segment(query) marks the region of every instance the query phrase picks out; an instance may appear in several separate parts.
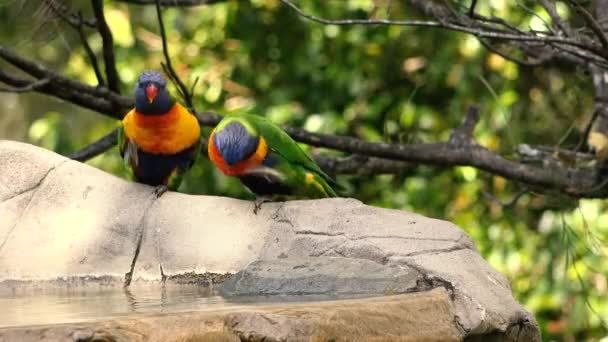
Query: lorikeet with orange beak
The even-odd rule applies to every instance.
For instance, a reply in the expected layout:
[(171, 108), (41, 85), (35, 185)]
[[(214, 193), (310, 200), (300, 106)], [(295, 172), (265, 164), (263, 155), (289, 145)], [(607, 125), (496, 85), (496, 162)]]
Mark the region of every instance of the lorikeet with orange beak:
[(146, 71), (140, 75), (135, 90), (135, 107), (123, 118), (119, 131), (118, 140), (120, 152), (130, 172), (131, 177), (138, 182), (154, 186), (158, 186), (157, 191), (158, 196), (168, 189), (177, 190), (185, 172), (189, 170), (199, 155), (201, 147), (200, 138), (200, 126), (195, 116), (180, 104), (171, 96), (166, 88), (166, 83), (160, 73), (153, 71)]
[[(272, 197), (321, 198), (338, 196), (329, 184), (337, 185), (299, 146), (292, 138), (279, 127), (262, 117), (253, 115), (240, 114), (225, 117), (210, 134), (208, 145), (208, 154), (213, 163), (226, 175), (238, 177), (244, 185), (261, 198), (263, 203)], [(259, 207), (256, 199), (256, 212)]]

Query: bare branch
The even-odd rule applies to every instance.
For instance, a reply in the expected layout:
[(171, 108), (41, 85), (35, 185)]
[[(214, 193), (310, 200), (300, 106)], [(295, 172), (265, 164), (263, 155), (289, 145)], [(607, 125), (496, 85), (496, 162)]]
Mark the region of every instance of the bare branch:
[(97, 28), (102, 38), (102, 45), (105, 69), (108, 86), (110, 90), (116, 93), (120, 93), (120, 80), (116, 69), (116, 65), (113, 47), (113, 38), (112, 33), (106, 21), (104, 13), (104, 5), (103, 0), (91, 0), (94, 14), (96, 18)]
[(469, 8), (468, 14), (470, 17), (474, 17), (475, 13), (475, 9), (477, 4), (477, 0), (471, 0), (471, 4)]
[(189, 110), (194, 111), (194, 107), (192, 99), (192, 94), (185, 85), (179, 77), (175, 71), (172, 65), (168, 50), (167, 41), (162, 15), (160, 0), (155, 0), (157, 16), (161, 35), (163, 50), (164, 58), (165, 56), (166, 65), (163, 65), (163, 68), (176, 85), (183, 98), (184, 101)]
[(118, 130), (116, 129), (101, 138), (82, 149), (67, 156), (72, 159), (82, 162), (93, 158), (105, 152), (117, 144), (117, 134)]
[[(338, 158), (323, 156), (315, 156), (314, 159), (323, 170), (329, 174), (334, 175), (338, 174), (341, 175), (365, 175), (392, 174), (408, 172), (416, 168), (415, 164), (403, 162), (358, 155), (342, 158)], [(78, 151), (68, 155), (67, 157), (77, 161), (84, 162), (97, 156), (107, 151), (117, 144), (117, 131), (116, 129)], [(203, 147), (200, 154), (207, 155), (207, 150)], [(207, 145), (206, 141), (202, 141), (203, 146)]]
[[(5, 47), (0, 44), (0, 58), (30, 75), (36, 79), (50, 79), (49, 84), (35, 90), (37, 91), (63, 99), (109, 116), (117, 118), (122, 118), (124, 112), (133, 106), (133, 100), (110, 91), (104, 87), (93, 87), (78, 81), (67, 78), (38, 64), (17, 55)], [(14, 87), (21, 87), (27, 85), (32, 82), (4, 72), (4, 78), (0, 80)]]
[[(0, 88), (0, 92), (15, 93), (21, 93), (34, 91), (43, 86), (49, 83), (49, 79), (41, 79), (24, 86), (13, 88)], [(5, 74), (1, 71), (0, 69), (0, 73)]]
[(506, 53), (491, 45), (490, 43), (483, 39), (479, 39), (479, 41), (487, 50), (496, 54), (502, 57), (507, 60), (523, 66), (532, 67), (538, 66), (551, 59), (546, 57), (544, 58), (539, 58), (533, 61), (529, 61), (509, 55)]
[(608, 39), (599, 24), (587, 10), (575, 0), (569, 0), (570, 3), (575, 7), (576, 11), (580, 13), (591, 29), (600, 41), (604, 49), (608, 49)]
[[(385, 159), (442, 166), (470, 166), (516, 181), (531, 185), (558, 190), (568, 195), (576, 197), (608, 197), (608, 188), (601, 183), (593, 169), (571, 168), (555, 162), (551, 168), (527, 164), (514, 160), (509, 160), (477, 144), (471, 144), (460, 146), (448, 142), (409, 144), (374, 143), (352, 137), (315, 133), (296, 128), (285, 128), (288, 134), (297, 141), (318, 147), (323, 147), (350, 153)], [(93, 87), (74, 80), (68, 79), (14, 54), (4, 47), (0, 46), (0, 58), (19, 68), (38, 79), (49, 78), (49, 83), (33, 90), (54, 96), (119, 119), (123, 116), (117, 115), (115, 109), (120, 107), (123, 113), (133, 107), (132, 99), (116, 94), (103, 87)], [(220, 122), (221, 116), (214, 113), (196, 113), (197, 117), (202, 125), (213, 126)], [(32, 81), (0, 73), (0, 80), (12, 86), (21, 87), (31, 84)], [(463, 127), (473, 127), (470, 123)], [(471, 118), (468, 123), (475, 122)]]
[(482, 191), (482, 195), (488, 199), (489, 200), (503, 207), (507, 208), (515, 205), (519, 199), (529, 192), (529, 188), (523, 188), (523, 189), (517, 192), (512, 198), (507, 201), (502, 201), (493, 195), (485, 191)]
[(364, 176), (384, 174), (402, 174), (414, 170), (417, 166), (416, 164), (379, 158), (371, 157), (360, 155), (354, 155), (342, 158), (334, 158), (320, 155), (314, 157), (315, 160), (324, 171), (331, 175), (351, 175)]
[[(63, 21), (67, 23), (78, 32), (80, 40), (93, 68), (98, 81), (98, 85), (103, 86), (105, 83), (101, 73), (97, 59), (93, 51), (88, 42), (84, 29), (88, 22), (83, 18), (81, 10), (76, 13), (78, 14), (71, 13), (67, 13), (67, 8), (60, 2), (52, 0), (44, 0), (43, 4), (49, 8), (54, 14), (60, 17)], [(96, 21), (90, 21), (94, 25), (91, 27), (96, 27)]]
[(573, 32), (571, 28), (559, 15), (554, 1), (546, 0), (539, 0), (539, 1), (545, 10), (549, 15), (554, 23), (565, 35), (569, 36), (573, 36)]
[(84, 21), (80, 10), (77, 15), (78, 17), (78, 24), (76, 28), (78, 32), (81, 41), (84, 49), (90, 61), (91, 65), (94, 70), (99, 86), (104, 86), (105, 84), (96, 56), (88, 42), (86, 35), (84, 31), (83, 26)]
[(595, 122), (599, 116), (600, 113), (602, 109), (600, 108), (596, 108), (593, 113), (583, 132), (581, 139), (577, 145), (575, 149), (577, 152), (582, 150), (583, 148), (587, 143), (589, 136), (590, 133)]
[(41, 5), (51, 10), (55, 14), (71, 26), (76, 28), (78, 26), (82, 23), (82, 25), (91, 28), (95, 28), (97, 24), (95, 20), (91, 19), (89, 20), (85, 20), (80, 18), (74, 13), (69, 13), (69, 8), (67, 8), (65, 4), (61, 2), (50, 0), (43, 0)]
[[(207, 5), (224, 2), (227, 0), (161, 0), (160, 3), (163, 6), (171, 7), (169, 6), (178, 7), (190, 7), (203, 5)], [(131, 4), (140, 5), (151, 5), (155, 4), (155, 0), (117, 0), (117, 1)]]
[(399, 21), (383, 19), (346, 19), (332, 20), (319, 17), (307, 13), (288, 0), (279, 0), (283, 3), (295, 11), (299, 16), (318, 23), (333, 25), (387, 25), (428, 27), (441, 28), (469, 34), (473, 35), (479, 38), (484, 38), (501, 40), (527, 42), (550, 43), (557, 43), (578, 48), (595, 54), (605, 61), (602, 50), (598, 47), (584, 43), (579, 40), (553, 35), (549, 32), (539, 32), (513, 33), (510, 31), (502, 31), (497, 29), (489, 30), (464, 25), (460, 23), (445, 21), (403, 20)]

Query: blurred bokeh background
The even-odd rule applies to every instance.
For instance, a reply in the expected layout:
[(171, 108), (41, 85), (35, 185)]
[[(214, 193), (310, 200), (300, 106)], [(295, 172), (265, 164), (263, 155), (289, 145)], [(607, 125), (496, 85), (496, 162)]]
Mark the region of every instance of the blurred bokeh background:
[[(302, 20), (277, 0), (231, 1), (189, 8), (167, 8), (164, 13), (170, 51), (176, 71), (189, 84), (200, 78), (194, 90), (196, 108), (220, 113), (243, 112), (263, 114), (278, 124), (302, 127), (310, 131), (349, 135), (372, 141), (405, 143), (443, 141), (461, 121), (469, 104), (479, 104), (482, 118), (473, 135), (483, 145), (509, 158), (521, 143), (575, 147), (592, 112), (593, 90), (589, 74), (567, 66), (521, 67), (485, 50), (474, 37), (437, 29), (390, 26), (331, 26)], [(533, 313), (541, 325), (545, 341), (608, 341), (608, 332), (604, 322), (608, 319), (608, 204), (601, 200), (577, 200), (554, 193), (528, 193), (512, 206), (502, 206), (485, 193), (507, 202), (520, 189), (520, 185), (469, 167), (446, 168), (422, 165), (395, 175), (351, 175), (338, 178), (352, 187), (351, 196), (371, 205), (407, 210), (457, 223), (473, 238), (483, 256), (510, 279), (515, 297)], [(43, 95), (0, 93), (0, 138), (24, 141), (64, 154), (75, 151), (117, 127), (116, 120)], [(95, 85), (95, 76), (75, 30), (42, 9), (37, 1), (0, 1), (0, 38), (3, 44), (65, 75)], [(122, 82), (122, 94), (130, 94), (137, 75), (145, 69), (160, 69), (162, 50), (154, 6), (141, 6), (107, 0), (105, 14), (114, 35), (117, 66)], [(252, 198), (237, 180), (226, 178), (204, 159), (198, 163), (182, 185), (182, 192)], [(531, 11), (522, 11), (517, 1), (491, 0), (478, 3), (480, 13), (492, 13), (526, 27), (541, 27), (547, 16), (534, 1), (522, 1)], [(309, 12), (328, 17), (367, 18), (377, 2), (370, 0), (317, 1), (301, 0), (297, 3)], [(86, 163), (122, 177), (122, 162), (115, 148)], [(395, 0), (391, 4), (391, 19), (413, 18), (412, 9)], [(88, 41), (100, 57), (101, 39), (95, 30), (87, 30)], [(89, 2), (73, 2), (72, 6), (90, 17)], [(334, 151), (307, 148), (311, 154), (341, 155)], [(565, 17), (568, 9), (557, 6)]]

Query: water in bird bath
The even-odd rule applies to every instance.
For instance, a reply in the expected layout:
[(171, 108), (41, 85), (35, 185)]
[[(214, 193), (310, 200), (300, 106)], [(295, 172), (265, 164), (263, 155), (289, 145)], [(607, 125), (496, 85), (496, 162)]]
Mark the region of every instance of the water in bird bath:
[(197, 311), (204, 311), (241, 308), (257, 305), (271, 305), (289, 302), (291, 303), (353, 298), (360, 296), (332, 296), (328, 295), (300, 296), (264, 296), (231, 298), (227, 300), (221, 296), (216, 288), (190, 284), (185, 285), (169, 284), (163, 286), (157, 283), (136, 284), (126, 289), (114, 283), (110, 285), (101, 285), (97, 281), (92, 283), (80, 282), (76, 284), (60, 282), (60, 284), (44, 282), (39, 284), (34, 282), (0, 283), (0, 328), (9, 327), (84, 322), (120, 318), (138, 317), (143, 315)]
[(61, 323), (69, 323), (147, 314), (207, 310), (236, 305), (227, 303), (212, 288), (193, 285), (169, 285), (164, 287), (156, 284), (131, 286), (130, 290), (117, 286), (40, 287), (36, 288), (30, 287), (22, 288), (6, 286), (0, 290), (0, 327)]

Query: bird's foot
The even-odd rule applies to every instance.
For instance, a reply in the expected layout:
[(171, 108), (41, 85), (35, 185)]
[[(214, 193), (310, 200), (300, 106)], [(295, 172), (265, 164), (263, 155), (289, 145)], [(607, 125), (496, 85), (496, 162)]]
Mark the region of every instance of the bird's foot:
[(256, 199), (254, 201), (254, 209), (253, 211), (256, 216), (258, 212), (261, 208), (263, 203), (273, 202), (271, 197), (263, 196), (259, 196), (261, 197), (256, 197)]
[(154, 190), (154, 192), (153, 192), (157, 199), (161, 197), (164, 193), (168, 191), (168, 187), (165, 185), (158, 185)]

